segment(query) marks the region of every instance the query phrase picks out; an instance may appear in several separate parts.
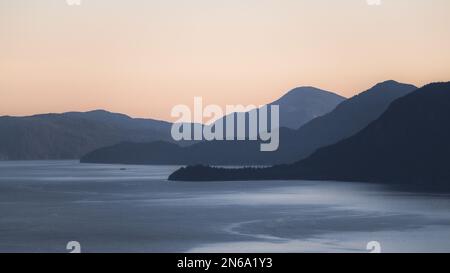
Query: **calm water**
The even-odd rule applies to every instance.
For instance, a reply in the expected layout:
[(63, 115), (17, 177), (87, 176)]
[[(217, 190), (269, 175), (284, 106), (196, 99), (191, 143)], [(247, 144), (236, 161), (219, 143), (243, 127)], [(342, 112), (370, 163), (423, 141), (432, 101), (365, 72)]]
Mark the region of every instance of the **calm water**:
[(446, 195), (410, 193), (390, 190), (379, 186), (354, 183), (291, 181), (239, 182), (200, 183), (168, 182), (165, 178), (178, 167), (150, 166), (89, 165), (72, 161), (38, 161), (34, 162), (0, 162), (0, 252), (66, 252), (67, 241), (80, 241), (83, 252), (366, 252), (366, 244), (370, 241), (379, 241), (384, 252), (450, 252), (450, 196)]

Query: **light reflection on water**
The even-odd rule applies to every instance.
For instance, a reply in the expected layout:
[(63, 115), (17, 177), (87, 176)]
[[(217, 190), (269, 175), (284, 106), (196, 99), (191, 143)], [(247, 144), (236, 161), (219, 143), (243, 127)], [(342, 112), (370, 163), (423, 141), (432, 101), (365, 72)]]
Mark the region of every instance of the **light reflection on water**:
[(259, 252), (365, 252), (366, 243), (375, 240), (381, 243), (384, 251), (392, 252), (401, 251), (450, 251), (450, 199), (448, 195), (422, 194), (393, 191), (381, 186), (355, 183), (296, 181), (273, 181), (196, 183), (170, 182), (165, 179), (177, 166), (163, 166), (88, 165), (71, 161), (24, 161), (20, 162), (0, 162), (0, 252), (65, 252), (65, 243), (74, 240), (79, 241), (87, 252)]

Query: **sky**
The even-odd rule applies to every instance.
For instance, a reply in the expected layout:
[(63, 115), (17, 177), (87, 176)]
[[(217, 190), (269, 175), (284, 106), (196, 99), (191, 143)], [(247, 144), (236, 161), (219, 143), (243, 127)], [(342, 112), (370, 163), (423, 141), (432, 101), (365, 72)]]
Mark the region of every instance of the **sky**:
[(81, 0), (80, 6), (70, 6), (63, 0), (0, 0), (0, 115), (27, 115), (41, 113), (104, 109), (134, 116), (170, 120), (171, 109), (178, 104), (193, 105), (194, 96), (201, 96), (205, 104), (225, 104), (261, 105), (275, 100), (296, 86), (314, 86), (349, 97), (369, 88), (378, 82), (391, 79), (421, 86), (429, 82), (450, 80), (450, 0), (381, 0), (381, 5), (368, 5), (368, 0)]

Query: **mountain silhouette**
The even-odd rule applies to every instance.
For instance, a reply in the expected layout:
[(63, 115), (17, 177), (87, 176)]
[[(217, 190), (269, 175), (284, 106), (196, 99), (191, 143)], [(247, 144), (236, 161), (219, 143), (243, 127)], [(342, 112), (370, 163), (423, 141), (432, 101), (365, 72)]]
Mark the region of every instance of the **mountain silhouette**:
[[(110, 163), (133, 164), (184, 164), (209, 163), (229, 165), (238, 164), (267, 164), (267, 160), (260, 152), (260, 143), (257, 141), (203, 141), (187, 147), (177, 147), (177, 145), (159, 142), (153, 143), (134, 143), (126, 142), (108, 147), (103, 147), (87, 154), (81, 158), (81, 162), (86, 163)], [(279, 105), (280, 113), (280, 125), (286, 125), (294, 128), (330, 111), (346, 99), (331, 92), (311, 87), (300, 87), (292, 90), (282, 97), (267, 105)], [(226, 121), (229, 116), (234, 119), (235, 130), (237, 127), (237, 113), (232, 113), (207, 126), (212, 126), (222, 122), (226, 126)], [(295, 130), (282, 127), (280, 134), (286, 136), (293, 135)], [(250, 113), (260, 110), (254, 109), (244, 113), (247, 125)], [(242, 158), (241, 155), (247, 155)]]
[(102, 110), (87, 112), (71, 112), (60, 114), (46, 114), (23, 117), (14, 117), (6, 116), (0, 117), (0, 160), (26, 160), (49, 159), (78, 159), (84, 154), (98, 148), (115, 144), (124, 141), (142, 141), (170, 140), (170, 132), (171, 124), (167, 122), (148, 119), (136, 119), (120, 114), (112, 113)]
[(292, 164), (278, 165), (267, 168), (255, 168), (229, 169), (198, 166), (183, 168), (173, 173), (168, 179), (172, 180), (209, 181), (222, 180), (271, 180), (286, 179), (351, 181), (389, 183), (400, 183), (430, 187), (449, 187), (450, 175), (450, 169), (448, 165), (448, 156), (450, 152), (450, 82), (429, 84), (404, 97), (398, 99), (376, 120), (357, 134), (335, 144), (320, 149), (307, 158)]
[[(136, 147), (141, 144), (150, 149), (142, 149), (148, 151), (147, 156), (154, 160), (146, 159), (144, 155), (140, 157), (143, 162), (162, 164), (164, 157), (177, 158), (176, 150), (196, 143), (199, 141), (182, 141), (170, 146), (170, 142), (174, 142), (170, 135), (171, 123), (149, 119), (131, 118), (126, 115), (99, 110), (87, 112), (69, 112), (61, 114), (46, 114), (23, 117), (12, 117), (6, 116), (0, 117), (0, 160), (60, 159), (78, 159), (90, 152), (107, 146), (109, 150), (117, 148), (126, 155), (125, 148), (131, 148)], [(280, 98), (280, 102), (283, 106), (280, 112), (281, 123), (290, 126), (299, 126), (315, 117), (333, 109), (345, 98), (326, 91), (306, 87), (292, 90), (287, 95), (290, 100)], [(285, 109), (290, 113), (296, 113), (292, 116), (285, 113)], [(292, 103), (292, 102), (305, 101), (302, 103)], [(112, 159), (117, 155), (110, 154)], [(124, 147), (116, 144), (123, 143)], [(188, 124), (192, 128), (194, 124)], [(129, 162), (135, 162), (134, 158)], [(137, 143), (132, 146), (131, 142)]]
[[(279, 127), (282, 127), (292, 129), (297, 129), (308, 122), (319, 116), (321, 116), (335, 109), (345, 98), (334, 93), (313, 87), (299, 87), (289, 91), (283, 96), (275, 101), (266, 105), (267, 106), (271, 106), (275, 105), (279, 106), (280, 115), (279, 123)], [(227, 117), (231, 117), (234, 121), (235, 131), (237, 127), (237, 113), (232, 113), (219, 119), (212, 124), (207, 126), (213, 126), (217, 123), (223, 123), (226, 127), (227, 121)], [(255, 108), (255, 109), (240, 113), (245, 115), (246, 124), (248, 124), (250, 113), (258, 113), (260, 108)], [(270, 110), (267, 117), (270, 121)]]
[(322, 116), (330, 112), (345, 99), (345, 98), (334, 93), (313, 87), (299, 87), (290, 91), (279, 99), (269, 104), (270, 105), (279, 105), (280, 109), (280, 127), (283, 127), (291, 129), (297, 129), (317, 117)]
[(360, 131), (386, 111), (391, 103), (397, 99), (411, 93), (418, 88), (413, 85), (401, 83), (391, 80), (377, 84), (367, 90), (343, 102), (333, 111), (321, 117), (316, 118), (301, 128), (292, 137), (295, 139), (288, 139), (285, 141), (295, 143), (286, 149), (280, 151), (281, 159), (274, 160), (274, 163), (280, 163), (291, 162), (305, 158), (310, 155), (318, 149), (338, 142), (355, 134)]
[[(153, 143), (146, 143), (130, 145), (130, 143), (116, 145), (112, 147), (105, 147), (88, 154), (81, 159), (82, 162), (95, 163), (153, 164), (167, 164), (192, 165), (196, 164), (215, 165), (269, 165), (285, 163), (291, 163), (306, 157), (319, 148), (335, 143), (358, 132), (382, 114), (388, 107), (391, 102), (398, 98), (408, 94), (418, 88), (412, 85), (399, 83), (394, 81), (387, 81), (376, 85), (370, 89), (360, 94), (342, 102), (332, 111), (307, 123), (297, 130), (286, 128), (280, 128), (280, 145), (278, 150), (274, 152), (260, 152), (260, 141), (204, 141), (188, 147), (180, 147), (174, 152), (177, 147), (171, 146), (170, 150), (165, 151)], [(328, 93), (312, 88), (302, 88), (291, 91), (277, 102), (291, 99), (293, 94), (319, 92), (318, 98)], [(279, 110), (290, 106), (282, 104)], [(136, 154), (138, 154), (141, 161), (137, 160)], [(147, 155), (143, 154), (145, 150)]]

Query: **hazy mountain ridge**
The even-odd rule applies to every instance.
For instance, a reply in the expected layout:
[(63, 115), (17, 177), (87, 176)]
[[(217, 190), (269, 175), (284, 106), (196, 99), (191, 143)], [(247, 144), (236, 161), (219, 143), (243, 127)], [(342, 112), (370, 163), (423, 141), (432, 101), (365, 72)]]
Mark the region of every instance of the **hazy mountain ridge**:
[[(161, 141), (174, 142), (170, 134), (172, 124), (168, 122), (149, 119), (133, 118), (123, 114), (109, 112), (101, 110), (86, 112), (70, 112), (58, 114), (51, 113), (22, 117), (14, 117), (6, 116), (0, 117), (0, 160), (63, 159), (78, 159), (92, 151), (106, 147), (108, 151), (119, 147), (120, 151), (126, 151), (120, 148), (120, 142), (129, 147), (137, 147), (139, 143), (146, 143), (144, 149), (139, 147), (136, 153), (142, 154), (142, 150), (150, 151), (149, 156), (152, 160), (144, 160), (144, 156), (138, 157), (143, 160), (141, 164), (145, 163), (164, 164), (157, 158), (164, 158), (169, 152), (175, 156), (177, 147), (172, 145), (166, 145), (159, 142), (152, 144), (153, 141)], [(305, 98), (304, 92), (310, 98), (304, 102), (315, 100), (319, 97), (323, 99), (322, 104), (316, 103), (290, 104), (291, 100), (283, 100), (283, 105), (281, 112), (281, 123), (297, 125), (309, 120), (325, 111), (329, 111), (346, 98), (329, 92), (317, 89), (311, 95), (310, 88), (296, 88), (288, 93), (290, 98), (294, 99), (298, 96)], [(199, 141), (182, 141), (176, 143), (182, 147), (194, 144)], [(294, 113), (305, 112), (294, 116), (284, 114), (285, 107)], [(111, 158), (114, 159), (113, 153), (109, 153)], [(165, 147), (171, 147), (166, 152)], [(135, 142), (136, 146), (129, 143)], [(154, 150), (148, 150), (149, 146)], [(129, 162), (135, 162), (134, 158)], [(287, 119), (285, 123), (283, 116)]]
[[(90, 163), (158, 164), (191, 165), (197, 164), (214, 165), (270, 165), (284, 163), (291, 163), (306, 157), (319, 148), (334, 143), (358, 132), (382, 114), (388, 107), (391, 102), (415, 90), (417, 87), (392, 81), (385, 81), (349, 99), (342, 102), (331, 111), (320, 117), (315, 118), (297, 130), (286, 128), (280, 128), (280, 148), (275, 152), (260, 152), (260, 141), (219, 141), (203, 142), (184, 148), (179, 147), (179, 151), (175, 152), (171, 158), (170, 154), (174, 150), (166, 151), (150, 143), (126, 146), (132, 150), (127, 151), (119, 145), (112, 147), (106, 147), (92, 152), (83, 157), (80, 161)], [(310, 94), (318, 91), (318, 96), (310, 96), (314, 98), (330, 95), (325, 91), (308, 87), (295, 89), (278, 101), (290, 98), (295, 94)], [(135, 154), (139, 154), (140, 162), (136, 158)], [(147, 156), (143, 155), (143, 150), (147, 151)], [(151, 147), (156, 147), (152, 152)]]
[(395, 101), (383, 115), (357, 134), (330, 146), (322, 148), (307, 158), (293, 164), (283, 165), (260, 169), (228, 169), (197, 166), (183, 168), (170, 175), (169, 180), (186, 180), (201, 181), (224, 180), (264, 180), (295, 179), (351, 181), (393, 183), (405, 183), (430, 187), (449, 187), (450, 171), (447, 158), (450, 151), (450, 82), (430, 84), (410, 94)]
[(111, 145), (125, 140), (134, 141), (151, 141), (163, 139), (168, 141), (170, 130), (170, 123), (160, 121), (140, 119), (134, 119), (122, 114), (111, 113), (101, 110), (83, 113), (79, 112), (71, 112), (60, 114), (45, 114), (23, 117), (14, 117), (6, 116), (0, 117), (0, 159), (7, 160), (65, 159), (78, 159), (84, 154), (98, 148)]
[(308, 86), (305, 87), (299, 87), (292, 90), (282, 97), (269, 105), (280, 105), (280, 127), (283, 127), (291, 129), (297, 129), (317, 117), (323, 116), (336, 108), (342, 101), (347, 99), (334, 93), (317, 88)]
[[(231, 165), (240, 164), (250, 165), (259, 164), (268, 164), (267, 157), (267, 153), (260, 154), (260, 145), (259, 141), (204, 141), (188, 147), (180, 147), (165, 145), (161, 147), (157, 147), (159, 143), (136, 143), (132, 146), (131, 143), (124, 143), (108, 147), (101, 148), (85, 155), (81, 158), (81, 162), (88, 163), (111, 163), (134, 164), (171, 164), (175, 165), (182, 164), (194, 164), (198, 163)], [(345, 98), (331, 92), (311, 87), (300, 87), (292, 90), (280, 98), (267, 105), (279, 105), (280, 113), (280, 125), (286, 124), (293, 127), (308, 122), (318, 116), (326, 113), (336, 108)], [(227, 117), (233, 117), (235, 121), (235, 129), (237, 126), (237, 115), (234, 113), (220, 119), (212, 124), (223, 124), (225, 127)], [(286, 136), (294, 134), (294, 129), (281, 127), (280, 134)], [(249, 113), (260, 110), (255, 109), (245, 113), (246, 123), (248, 125)], [(165, 146), (169, 150), (164, 150)]]
[[(331, 92), (316, 88), (307, 86), (305, 87), (298, 87), (291, 90), (275, 101), (267, 104), (264, 106), (279, 106), (279, 128), (286, 128), (294, 130), (298, 128), (317, 117), (328, 113), (337, 107), (342, 101), (346, 100), (346, 98)], [(219, 123), (227, 124), (227, 118), (231, 117), (234, 121), (235, 129), (237, 122), (237, 113), (232, 113), (221, 118), (207, 126), (214, 126), (214, 124)], [(254, 113), (258, 114), (261, 108), (258, 107), (254, 109), (241, 114), (245, 114), (246, 123), (248, 125), (249, 113)], [(271, 114), (269, 109), (267, 115), (269, 120), (271, 115)]]
[[(298, 160), (306, 157), (310, 155), (318, 149), (322, 147), (336, 143), (359, 132), (383, 114), (388, 108), (391, 103), (397, 99), (409, 94), (417, 89), (416, 86), (390, 80), (376, 84), (371, 88), (343, 102), (333, 111), (323, 116), (313, 120), (301, 128), (296, 133), (295, 138), (301, 141), (292, 149), (290, 160)], [(279, 161), (276, 163), (283, 163)]]

